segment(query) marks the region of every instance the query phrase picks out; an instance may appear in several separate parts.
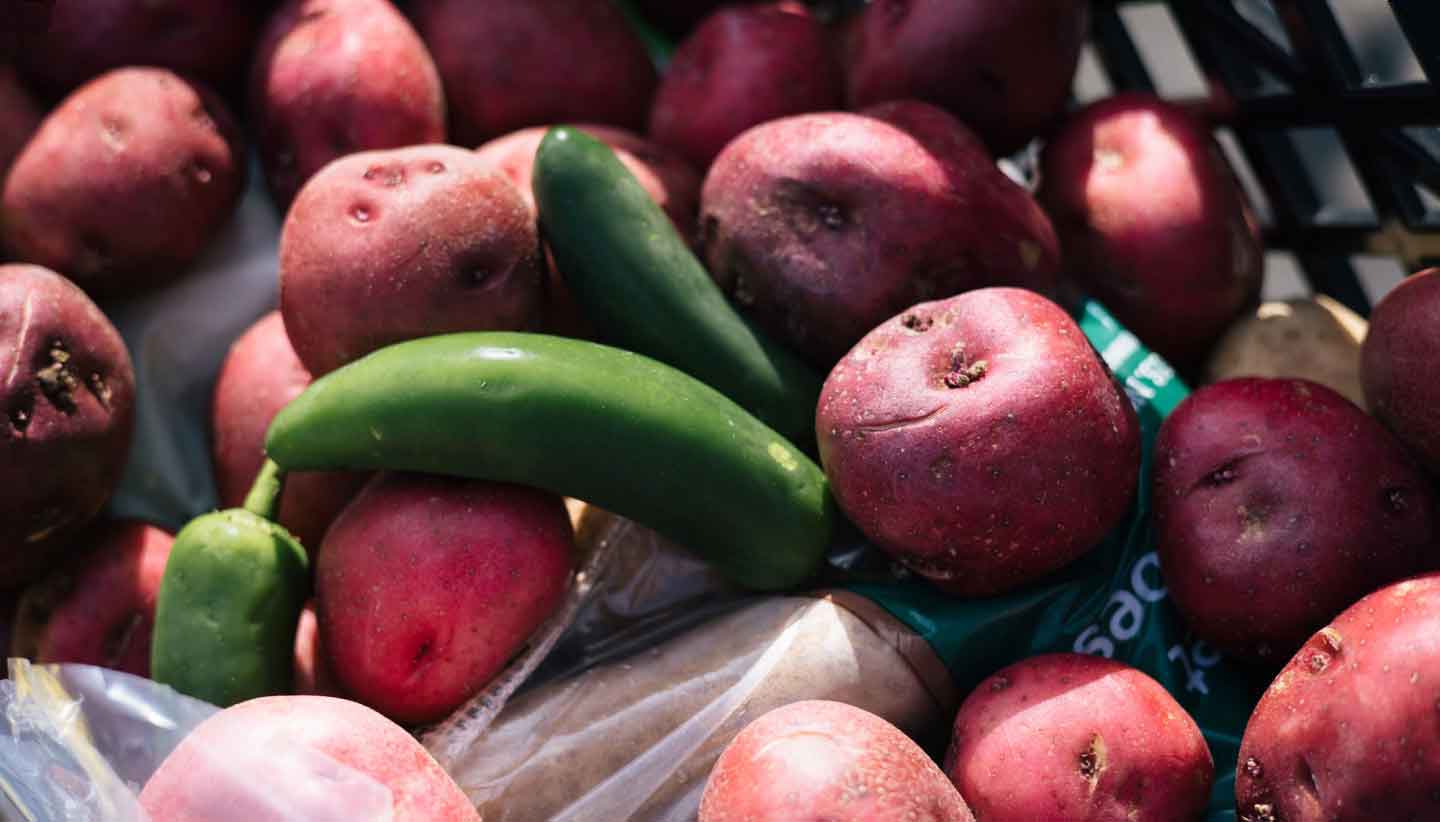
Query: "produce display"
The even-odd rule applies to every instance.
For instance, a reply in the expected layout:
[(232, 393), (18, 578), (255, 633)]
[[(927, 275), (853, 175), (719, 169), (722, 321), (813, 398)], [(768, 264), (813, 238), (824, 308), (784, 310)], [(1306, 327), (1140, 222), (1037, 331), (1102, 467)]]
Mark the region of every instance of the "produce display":
[(191, 0), (0, 1), (0, 327), (0, 641), (12, 654), (0, 695), (0, 818), (118, 822), (927, 820), (931, 822), (1278, 822), (1440, 819), (1440, 379), (1440, 268), (1414, 273), (1386, 294), (1261, 301), (1268, 232), (1304, 256), (1274, 199), (1254, 207), (1214, 134), (1234, 110), (1131, 91), (1074, 99), (1082, 46), (1097, 34), (1106, 73), (1124, 72), (1104, 39), (1122, 16), (1082, 0), (270, 0), (249, 4)]

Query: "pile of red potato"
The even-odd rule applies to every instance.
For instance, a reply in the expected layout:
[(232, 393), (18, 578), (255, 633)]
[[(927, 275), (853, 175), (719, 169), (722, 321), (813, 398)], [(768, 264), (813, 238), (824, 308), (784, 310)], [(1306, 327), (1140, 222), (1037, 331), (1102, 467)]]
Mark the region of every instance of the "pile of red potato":
[[(1278, 674), (1251, 717), (1236, 764), (1236, 815), (1245, 822), (1440, 819), (1440, 574), (1435, 477), (1440, 465), (1440, 271), (1416, 273), (1376, 306), (1365, 341), (1333, 333), (1304, 306), (1259, 306), (1263, 249), (1243, 193), (1204, 121), (1160, 99), (1128, 94), (1067, 110), (1089, 9), (1083, 0), (876, 0), (844, 16), (783, 3), (646, 2), (636, 6), (680, 44), (660, 71), (619, 6), (597, 0), (289, 0), (283, 3), (4, 0), (0, 12), (15, 28), (13, 65), (0, 65), (0, 587), (16, 592), (12, 653), (44, 662), (85, 662), (147, 676), (156, 598), (172, 536), (150, 524), (99, 519), (130, 453), (137, 385), (125, 344), (94, 301), (120, 300), (179, 281), (236, 210), (254, 148), (284, 225), (279, 251), (280, 305), (237, 340), (214, 386), (212, 458), (220, 505), (238, 505), (260, 468), (269, 420), (314, 379), (394, 342), (455, 331), (510, 330), (593, 337), (539, 230), (530, 166), (547, 125), (576, 122), (610, 146), (663, 209), (740, 313), (828, 377), (815, 414), (817, 450), (839, 510), (878, 548), (953, 597), (989, 597), (1025, 588), (1089, 552), (1134, 504), (1142, 436), (1132, 403), (1062, 306), (1091, 295), (1183, 374), (1205, 384), (1165, 421), (1155, 448), (1152, 506), (1165, 583), (1188, 627), (1235, 663)], [(312, 745), (392, 789), (394, 820), (478, 819), (476, 811), (416, 742), (397, 728), (439, 721), (483, 687), (559, 604), (575, 563), (572, 528), (560, 497), (519, 486), (400, 473), (290, 476), (279, 518), (310, 551), (317, 597), (296, 631), (296, 692), (231, 707), (194, 733), (147, 785), (141, 800), (156, 821), (239, 817), (225, 779), (208, 778), (203, 746)], [(998, 670), (964, 701), (942, 766), (885, 720), (841, 703), (800, 702), (754, 720), (719, 758), (699, 809), (700, 820), (1199, 820), (1216, 766), (1194, 719), (1147, 674), (1099, 657), (1055, 654)], [(1225, 332), (1241, 333), (1258, 308), (1306, 331), (1250, 338), (1249, 378), (1211, 357)], [(1039, 138), (1037, 189), (1014, 183), (994, 161)]]

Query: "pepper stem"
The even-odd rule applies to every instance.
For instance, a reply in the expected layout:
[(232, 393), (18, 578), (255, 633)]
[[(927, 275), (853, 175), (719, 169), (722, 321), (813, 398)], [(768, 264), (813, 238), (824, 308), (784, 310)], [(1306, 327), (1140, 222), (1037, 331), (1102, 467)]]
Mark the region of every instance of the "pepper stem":
[(244, 501), (243, 508), (265, 519), (273, 521), (278, 511), (279, 498), (283, 487), (284, 472), (276, 462), (267, 458), (264, 463)]

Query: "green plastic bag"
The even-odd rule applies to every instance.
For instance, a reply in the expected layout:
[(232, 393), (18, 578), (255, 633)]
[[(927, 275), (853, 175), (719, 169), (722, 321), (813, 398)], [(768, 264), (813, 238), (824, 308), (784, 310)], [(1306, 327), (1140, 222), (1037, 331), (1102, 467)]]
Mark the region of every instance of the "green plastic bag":
[(850, 583), (846, 587), (872, 599), (927, 640), (946, 664), (962, 693), (968, 693), (984, 678), (1010, 663), (1042, 653), (1071, 652), (1098, 654), (1131, 664), (1158, 680), (1191, 713), (1205, 734), (1215, 761), (1216, 779), (1206, 818), (1207, 822), (1234, 822), (1234, 776), (1239, 745), (1247, 720), (1270, 678), (1225, 661), (1219, 654), (1189, 634), (1167, 597), (1155, 549), (1149, 510), (1150, 471), (1155, 437), (1162, 421), (1189, 393), (1168, 364), (1147, 349), (1095, 301), (1087, 301), (1075, 316), (1083, 331), (1122, 384), (1138, 412), (1142, 428), (1142, 465), (1136, 500), (1126, 518), (1096, 550), (1044, 584), (1002, 597), (960, 601), (917, 579)]

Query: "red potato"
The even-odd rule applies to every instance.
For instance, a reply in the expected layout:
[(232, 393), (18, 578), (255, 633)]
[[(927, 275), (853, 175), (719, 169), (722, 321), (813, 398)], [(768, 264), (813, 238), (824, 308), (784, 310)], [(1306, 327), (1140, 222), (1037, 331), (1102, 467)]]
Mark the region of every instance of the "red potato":
[(1123, 94), (1095, 103), (1070, 119), (1046, 146), (1042, 155), (1042, 184), (1036, 195), (1055, 222), (1070, 275), (1145, 343), (1184, 371), (1195, 368), (1223, 333), (1259, 300), (1263, 268), (1263, 247), (1245, 196), (1207, 126), (1184, 110), (1148, 94)]
[(445, 142), (445, 102), (438, 72), (419, 35), (388, 0), (287, 0), (267, 24), (250, 77), (250, 98), (269, 187), (277, 203), (287, 207), (302, 184), (333, 159), (355, 152)]
[[(241, 506), (264, 462), (264, 437), (273, 417), (312, 382), (312, 377), (299, 360), (288, 339), (280, 312), (272, 311), (256, 322), (232, 345), (215, 382), (211, 411), (211, 451), (214, 479), (221, 509)], [(277, 520), (307, 548), (313, 560), (328, 526), (370, 476), (360, 472), (293, 472), (286, 475)]]
[(948, 592), (963, 596), (988, 596), (1009, 591), (1070, 563), (1094, 547), (1122, 517), (1133, 500), (1140, 464), (1140, 429), (1135, 411), (1074, 321), (1060, 307), (1031, 291), (990, 287), (915, 306), (877, 327), (837, 364), (824, 384), (815, 421), (820, 457), (837, 503), (861, 531), (891, 556)]
[(0, 576), (0, 590), (25, 585), (63, 563), (73, 540), (104, 505), (118, 483), (129, 452), (134, 419), (134, 371), (124, 341), (103, 313), (77, 286), (57, 273), (33, 265), (0, 265), (0, 420)]
[(519, 486), (414, 474), (381, 474), (366, 487), (331, 527), (317, 563), (317, 596), (320, 637), (337, 680), (347, 693), (400, 723), (421, 724), (442, 719), (488, 683), (560, 603), (573, 565), (573, 534), (569, 517), (559, 497)]
[(1369, 331), (1361, 349), (1361, 378), (1366, 400), (1376, 417), (1390, 429), (1432, 473), (1440, 474), (1440, 381), (1435, 378), (1436, 351), (1440, 351), (1440, 268), (1432, 268), (1409, 277), (1382, 299), (1371, 315)]
[(10, 653), (40, 663), (74, 663), (95, 665), (148, 678), (151, 640), (157, 595), (175, 536), (159, 528), (137, 521), (106, 522), (86, 533), (80, 552), (72, 561), (26, 591), (19, 602)]
[(1013, 285), (1047, 293), (1054, 288), (1059, 268), (1058, 242), (1047, 218), (1027, 192), (1000, 172), (978, 138), (956, 119), (931, 105), (905, 100), (858, 113), (817, 113), (784, 118), (753, 128), (731, 142), (712, 165), (702, 190), (701, 217), (705, 256), (713, 276), (745, 313), (818, 367), (828, 369), (868, 331), (912, 304), (991, 285)]
[(0, 184), (4, 179), (5, 175), (14, 159), (18, 155), (40, 124), (42, 116), (39, 106), (22, 83), (14, 68), (0, 62)]
[(838, 61), (831, 52), (826, 31), (806, 6), (792, 0), (760, 5), (730, 5), (715, 12), (681, 43), (668, 65), (650, 112), (649, 135), (658, 143), (673, 148), (698, 167), (706, 169), (727, 143), (750, 127), (788, 115), (841, 109), (843, 93)]
[(0, 192), (0, 238), (16, 258), (64, 272), (89, 293), (124, 297), (176, 278), (209, 244), (232, 214), (244, 185), (244, 151), (231, 118), (213, 94), (165, 69), (127, 68), (107, 73), (75, 91), (50, 113), (15, 162)]
[(486, 330), (524, 330), (533, 326), (541, 309), (542, 285), (538, 230), (532, 213), (514, 187), (471, 152), (449, 146), (432, 145), (353, 154), (331, 163), (301, 189), (284, 223), (280, 243), (280, 303), (288, 336), (302, 364), (317, 377), (389, 343), (441, 333)]
[(391, 822), (480, 822), (480, 817), (458, 786), (409, 733), (364, 705), (337, 698), (305, 695), (264, 697), (241, 703), (211, 716), (192, 731), (163, 762), (144, 787), (138, 800), (152, 822), (279, 822), (298, 819), (387, 820)]
[(848, 36), (847, 97), (852, 109), (900, 98), (918, 98), (945, 108), (978, 132), (996, 154), (1009, 154), (1061, 118), (1070, 97), (1071, 86), (1088, 26), (1088, 3), (1081, 0), (878, 0), (867, 5)]
[(657, 80), (654, 66), (615, 3), (580, 0), (414, 0), (411, 16), (435, 59), (447, 93), (452, 140), (472, 146), (524, 127), (561, 122), (591, 122), (642, 129)]
[[(613, 149), (620, 161), (667, 214), (681, 236), (694, 241), (701, 177), (688, 163), (670, 151), (628, 131), (605, 126), (583, 125), (581, 129)], [(535, 154), (548, 128), (543, 126), (522, 130), (491, 141), (476, 149), (477, 157), (510, 179), (526, 202), (534, 218), (538, 220), (532, 187), (532, 176)], [(546, 255), (546, 303), (542, 327), (549, 333), (591, 338), (593, 331), (570, 294), (547, 249)]]
[(1250, 718), (1240, 745), (1236, 778), (1236, 814), (1242, 822), (1424, 822), (1440, 818), (1440, 722), (1435, 721), (1440, 707), (1440, 574), (1395, 583), (1366, 596), (1309, 639), (1265, 692)]
[(1193, 718), (1159, 683), (1135, 668), (1097, 656), (1053, 654), (1027, 658), (988, 677), (966, 698), (957, 715), (944, 769), (981, 821), (990, 822), (1034, 822), (1041, 819), (1074, 822), (1195, 822), (1203, 817), (1214, 777), (1214, 764), (1203, 735)]
[(747, 725), (722, 752), (707, 781), (699, 810), (699, 822), (741, 822), (745, 820), (782, 820), (800, 822), (975, 822), (965, 802), (927, 754), (898, 728), (877, 715), (838, 701), (808, 700), (773, 709)]
[(1381, 585), (1440, 565), (1434, 499), (1425, 479), (1397, 442), (1381, 425), (1331, 389), (1303, 379), (1240, 378), (1211, 384), (1187, 398), (1163, 423), (1157, 440), (1152, 499), (1158, 551), (1170, 596), (1192, 630), (1215, 647), (1238, 660), (1278, 664), (1337, 613)]
[(294, 692), (300, 694), (341, 697), (345, 695), (332, 671), (320, 640), (316, 605), (312, 598), (302, 609), (297, 627), (294, 654)]
[(110, 69), (140, 65), (166, 68), (213, 83), (222, 84), (239, 76), (263, 16), (255, 13), (257, 4), (263, 10), (269, 4), (228, 0), (51, 0), (39, 4), (24, 0), (0, 0), (0, 10), (16, 27), (22, 68), (39, 83), (54, 92), (64, 93)]

